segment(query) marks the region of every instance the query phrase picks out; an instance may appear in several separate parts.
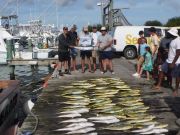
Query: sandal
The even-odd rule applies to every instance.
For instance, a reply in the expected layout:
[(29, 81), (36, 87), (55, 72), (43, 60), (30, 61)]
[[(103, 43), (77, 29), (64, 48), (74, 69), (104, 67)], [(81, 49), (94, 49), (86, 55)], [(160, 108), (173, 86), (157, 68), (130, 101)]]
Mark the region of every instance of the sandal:
[(82, 73), (85, 73), (85, 70), (82, 70)]
[(173, 94), (174, 97), (177, 97), (178, 96), (178, 92), (176, 91), (174, 91)]
[(158, 86), (153, 86), (153, 89), (158, 90), (160, 90), (162, 88)]

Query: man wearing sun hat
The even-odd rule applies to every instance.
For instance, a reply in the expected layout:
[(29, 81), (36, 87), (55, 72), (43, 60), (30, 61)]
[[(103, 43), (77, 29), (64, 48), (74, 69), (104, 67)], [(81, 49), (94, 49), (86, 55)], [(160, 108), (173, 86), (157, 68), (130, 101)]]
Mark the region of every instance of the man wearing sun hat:
[(162, 66), (162, 72), (161, 72), (159, 77), (159, 81), (156, 87), (156, 88), (160, 88), (161, 83), (162, 81), (163, 76), (164, 78), (164, 73), (166, 73), (170, 70), (172, 74), (172, 77), (175, 78), (176, 78), (176, 84), (173, 95), (176, 96), (178, 95), (179, 84), (180, 82), (180, 38), (178, 34), (178, 30), (175, 28), (171, 28), (168, 32), (171, 36), (169, 37), (173, 39), (170, 44), (169, 50), (168, 57), (166, 61)]
[(112, 41), (112, 36), (107, 33), (107, 31), (106, 27), (102, 27), (101, 30), (101, 34), (98, 38), (97, 46), (99, 47), (100, 53), (100, 59), (102, 60), (102, 64), (103, 68), (102, 74), (104, 74), (107, 72), (107, 68), (108, 66), (110, 71), (113, 75), (114, 74), (112, 62), (112, 45), (113, 39)]

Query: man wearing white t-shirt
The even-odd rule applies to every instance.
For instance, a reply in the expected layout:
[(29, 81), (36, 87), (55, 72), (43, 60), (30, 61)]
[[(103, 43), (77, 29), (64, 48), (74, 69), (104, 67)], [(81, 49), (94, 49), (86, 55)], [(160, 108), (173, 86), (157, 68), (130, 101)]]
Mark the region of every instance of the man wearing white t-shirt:
[[(79, 34), (80, 41), (79, 39), (79, 45), (82, 47), (91, 47), (92, 45), (92, 38), (89, 32), (88, 31), (88, 27), (84, 26), (86, 27), (83, 27), (83, 31)], [(89, 70), (89, 72), (93, 73), (92, 72), (91, 67), (91, 63), (92, 51), (90, 50), (81, 50), (80, 53), (81, 59), (82, 73), (85, 73), (85, 58), (87, 58), (87, 62)]]
[[(91, 34), (93, 40), (92, 44), (93, 42), (93, 47), (96, 48), (95, 47), (97, 44), (98, 37), (102, 34), (98, 31), (97, 30), (97, 26), (93, 26), (93, 30)], [(96, 52), (95, 48), (92, 52), (92, 58), (94, 70), (95, 73), (96, 70), (96, 62), (97, 54), (97, 50)], [(99, 63), (100, 63), (100, 62), (99, 61)]]
[(176, 78), (176, 84), (173, 95), (176, 96), (178, 95), (178, 91), (180, 80), (180, 38), (178, 34), (178, 30), (174, 28), (171, 29), (167, 32), (172, 36), (173, 40), (171, 41), (168, 55), (168, 59), (166, 61), (162, 66), (162, 72), (160, 74), (158, 84), (156, 87), (157, 88), (159, 88), (161, 84), (162, 80), (163, 76), (164, 78), (164, 73), (166, 73), (170, 70), (172, 74), (172, 77), (175, 78)]

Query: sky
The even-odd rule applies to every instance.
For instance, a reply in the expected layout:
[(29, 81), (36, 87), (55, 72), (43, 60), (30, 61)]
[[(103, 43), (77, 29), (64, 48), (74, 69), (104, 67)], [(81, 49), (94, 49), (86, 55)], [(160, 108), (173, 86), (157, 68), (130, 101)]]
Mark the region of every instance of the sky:
[[(68, 26), (75, 24), (79, 27), (85, 26), (89, 24), (94, 24), (101, 23), (101, 8), (96, 5), (101, 0), (0, 0), (0, 15), (7, 15), (14, 14), (18, 13), (19, 19), (19, 23), (27, 23), (31, 20), (38, 20), (38, 19), (42, 20), (44, 24), (49, 24), (57, 26), (67, 25)], [(128, 9), (121, 9), (129, 22), (133, 25), (142, 25), (148, 20), (160, 20), (163, 24), (167, 22), (169, 18), (180, 16), (180, 0), (114, 0), (114, 8), (130, 8)], [(103, 2), (108, 1), (106, 0), (102, 0)]]

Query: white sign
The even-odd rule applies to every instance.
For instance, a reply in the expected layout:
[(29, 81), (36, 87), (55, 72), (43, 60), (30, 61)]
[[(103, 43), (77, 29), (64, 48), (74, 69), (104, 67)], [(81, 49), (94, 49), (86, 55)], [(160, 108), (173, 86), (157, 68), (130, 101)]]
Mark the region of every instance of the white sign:
[(79, 42), (80, 44), (80, 46), (84, 46), (84, 47), (88, 46), (92, 46), (92, 38), (88, 36), (84, 37), (81, 37)]

